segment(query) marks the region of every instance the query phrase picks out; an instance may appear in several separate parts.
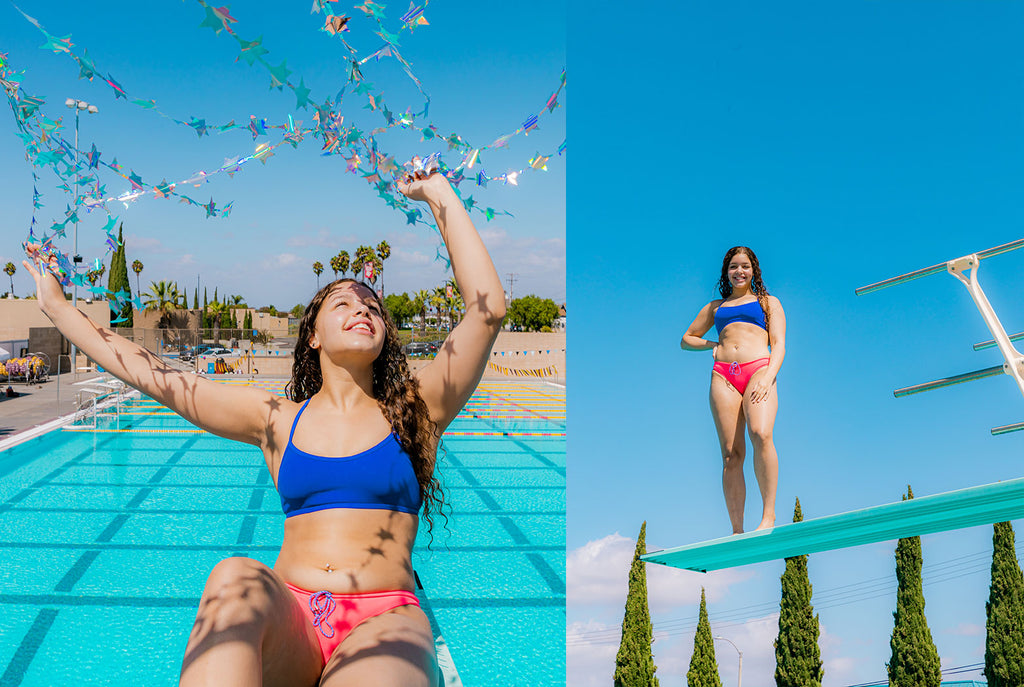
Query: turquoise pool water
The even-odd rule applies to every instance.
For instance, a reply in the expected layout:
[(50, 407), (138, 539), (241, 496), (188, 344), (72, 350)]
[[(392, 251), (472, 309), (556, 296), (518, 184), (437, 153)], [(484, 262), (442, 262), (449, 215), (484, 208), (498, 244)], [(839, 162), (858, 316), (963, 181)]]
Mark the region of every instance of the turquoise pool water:
[[(0, 687), (40, 687), (53, 685), (176, 684), (181, 658), (205, 578), (214, 564), (228, 555), (246, 555), (272, 565), (279, 549), (283, 520), (276, 494), (258, 450), (201, 432), (145, 398), (131, 403), (116, 427), (112, 420), (102, 421), (96, 431), (55, 431), (0, 453)], [(484, 383), (446, 434), (440, 474), (451, 508), (449, 526), (436, 525), (429, 550), (424, 526), (414, 552), (414, 566), (436, 630), (444, 639), (462, 683), (468, 687), (503, 685), (564, 685), (565, 571), (565, 391), (539, 382)]]

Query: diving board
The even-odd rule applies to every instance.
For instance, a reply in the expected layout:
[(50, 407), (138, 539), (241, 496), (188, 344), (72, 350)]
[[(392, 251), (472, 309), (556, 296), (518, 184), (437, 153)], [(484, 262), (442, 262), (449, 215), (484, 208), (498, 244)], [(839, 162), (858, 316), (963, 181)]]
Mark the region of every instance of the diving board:
[[(1004, 360), (1004, 364), (895, 390), (894, 395), (899, 397), (1002, 374), (1006, 374), (1012, 377), (1024, 396), (1024, 355), (1015, 349), (1012, 342), (1024, 338), (1024, 332), (1008, 336), (978, 281), (978, 273), (982, 259), (1024, 248), (1024, 238), (992, 248), (935, 265), (856, 289), (855, 294), (861, 295), (944, 271), (952, 275), (966, 287), (992, 336), (992, 340), (975, 344), (973, 349), (980, 350), (997, 346)], [(991, 429), (994, 436), (1024, 429), (1024, 423), (1016, 423)]]
[(1024, 478), (952, 491), (774, 527), (641, 555), (642, 561), (700, 572), (706, 572), (825, 551), (1006, 521), (1024, 517)]

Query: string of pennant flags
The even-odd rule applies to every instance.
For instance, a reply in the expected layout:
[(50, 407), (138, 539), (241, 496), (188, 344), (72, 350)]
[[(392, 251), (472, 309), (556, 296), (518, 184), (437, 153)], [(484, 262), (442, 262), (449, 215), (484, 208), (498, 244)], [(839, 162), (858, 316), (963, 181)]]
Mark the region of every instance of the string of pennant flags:
[(545, 368), (533, 369), (518, 369), (501, 366), (489, 361), (488, 368), (495, 372), (506, 376), (529, 377), (546, 377), (558, 375), (558, 370), (556, 366), (552, 365)]
[(530, 355), (535, 355), (550, 354), (553, 350), (557, 353), (564, 353), (566, 349), (541, 349), (535, 351), (531, 349), (532, 350), (512, 351), (493, 351), (491, 356), (517, 356), (521, 355), (525, 356)]
[[(60, 37), (49, 33), (38, 20), (15, 7), (46, 39), (40, 48), (69, 56), (79, 67), (79, 78), (109, 86), (115, 97), (192, 130), (200, 137), (246, 129), (256, 144), (253, 152), (228, 158), (218, 169), (197, 171), (188, 178), (175, 181), (146, 182), (131, 166), (119, 163), (116, 157), (105, 160), (94, 143), (88, 151), (78, 149), (61, 135), (62, 118), (51, 119), (44, 114), (45, 99), (28, 93), (22, 86), (25, 71), (15, 71), (6, 54), (0, 53), (0, 86), (4, 89), (33, 172), (33, 214), (25, 246), (30, 258), (41, 257), (64, 286), (74, 283), (110, 300), (112, 310), (119, 311), (128, 303), (142, 307), (138, 295), (129, 301), (127, 292), (117, 293), (89, 284), (54, 241), (65, 236), (65, 226), (80, 221), (80, 212), (102, 211), (108, 216), (103, 231), (108, 252), (117, 248), (116, 220), (107, 203), (120, 201), (126, 208), (143, 198), (177, 198), (179, 202), (204, 209), (206, 217), (229, 217), (233, 202), (220, 205), (212, 197), (205, 203), (185, 193), (224, 173), (231, 177), (255, 159), (265, 164), (282, 144), (297, 148), (307, 136), (321, 141), (321, 155), (340, 155), (345, 162), (345, 171), (361, 176), (389, 206), (405, 214), (407, 224), (425, 224), (436, 232), (437, 228), (397, 190), (397, 181), (415, 169), (444, 172), (469, 212), (481, 212), (489, 222), (498, 214), (512, 214), (483, 205), (460, 191), (460, 184), (470, 179), (480, 189), (490, 182), (517, 185), (519, 176), (529, 171), (545, 171), (550, 159), (566, 152), (564, 139), (555, 152), (533, 155), (526, 166), (489, 177), (483, 169), (482, 153), (507, 146), (511, 139), (538, 129), (541, 118), (554, 112), (567, 82), (565, 70), (542, 108), (526, 117), (517, 129), (484, 146), (473, 146), (455, 132), (444, 136), (438, 127), (426, 121), (431, 99), (399, 50), (401, 34), (429, 24), (424, 14), (429, 0), (402, 13), (397, 28), (385, 28), (385, 5), (368, 0), (355, 7), (376, 28), (372, 32), (384, 43), (363, 57), (342, 34), (351, 32), (354, 18), (333, 12), (328, 0), (314, 0), (311, 14), (323, 13), (325, 20), (320, 30), (336, 36), (349, 55), (348, 80), (334, 98), (328, 97), (318, 106), (303, 78), (290, 78), (285, 59), (277, 66), (268, 61), (262, 37), (247, 41), (236, 32), (237, 21), (226, 7), (216, 8), (203, 0), (196, 0), (206, 14), (200, 26), (232, 37), (239, 43), (239, 59), (268, 71), (272, 88), (289, 89), (296, 99), (296, 111), (313, 109), (312, 124), (305, 126), (289, 114), (285, 123), (273, 124), (253, 114), (247, 123), (208, 124), (205, 118), (192, 116), (187, 120), (168, 115), (155, 101), (132, 93), (110, 73), (104, 74), (87, 49), (76, 50), (70, 35)], [(382, 93), (363, 75), (362, 66), (388, 58), (396, 60), (424, 97), (422, 109), (414, 113), (411, 107), (397, 114), (389, 108)], [(417, 132), (424, 144), (443, 143), (448, 150), (400, 164), (379, 147), (378, 138), (392, 128)], [(57, 190), (74, 193), (76, 199), (48, 229), (37, 232), (37, 212), (44, 208), (36, 169), (48, 169), (58, 178)], [(345, 97), (355, 97), (383, 119), (382, 125), (364, 133), (353, 123), (346, 124), (341, 106)], [(126, 189), (110, 194), (100, 178), (101, 169), (127, 183)], [(440, 243), (435, 258), (451, 266)], [(274, 131), (281, 131), (280, 141), (268, 140)], [(446, 153), (459, 157), (447, 162)], [(96, 270), (102, 262), (95, 258)]]

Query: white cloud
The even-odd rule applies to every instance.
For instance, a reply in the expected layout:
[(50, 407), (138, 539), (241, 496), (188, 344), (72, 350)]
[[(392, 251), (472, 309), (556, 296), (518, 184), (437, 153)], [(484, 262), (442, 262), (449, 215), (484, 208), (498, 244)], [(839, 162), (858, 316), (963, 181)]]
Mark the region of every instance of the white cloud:
[(196, 263), (194, 255), (190, 254), (183, 254), (176, 262), (177, 265), (182, 266), (194, 264)]
[[(259, 267), (263, 271), (277, 270), (281, 268), (285, 268), (295, 266), (299, 264), (301, 260), (300, 256), (293, 253), (282, 253), (267, 258), (261, 261)], [(310, 261), (310, 272), (311, 270), (312, 261)]]
[(585, 639), (597, 632), (603, 632), (609, 629), (602, 624), (594, 621), (571, 623), (567, 628), (566, 641), (567, 684), (576, 687), (606, 687), (611, 684), (614, 673), (618, 642), (597, 644)]
[[(628, 573), (637, 541), (615, 533), (601, 539), (589, 542), (570, 552), (567, 558), (567, 606), (613, 605), (620, 608), (624, 605), (627, 589)], [(713, 602), (725, 597), (730, 586), (753, 576), (754, 572), (739, 570), (717, 571), (705, 574), (681, 570), (658, 565), (647, 565), (648, 600), (651, 608), (667, 610), (676, 607), (699, 603), (701, 588), (705, 589), (708, 601)]]

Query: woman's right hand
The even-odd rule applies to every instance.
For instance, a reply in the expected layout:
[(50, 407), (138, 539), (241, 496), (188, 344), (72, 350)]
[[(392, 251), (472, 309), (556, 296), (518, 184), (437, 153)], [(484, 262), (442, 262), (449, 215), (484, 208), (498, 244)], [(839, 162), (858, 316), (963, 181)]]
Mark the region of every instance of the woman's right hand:
[(62, 288), (57, 280), (46, 266), (37, 258), (36, 266), (23, 259), (22, 264), (33, 278), (36, 284), (37, 298), (40, 308), (44, 314), (51, 315), (55, 309), (67, 303)]

